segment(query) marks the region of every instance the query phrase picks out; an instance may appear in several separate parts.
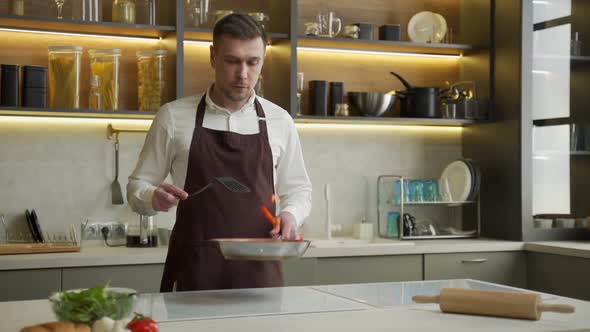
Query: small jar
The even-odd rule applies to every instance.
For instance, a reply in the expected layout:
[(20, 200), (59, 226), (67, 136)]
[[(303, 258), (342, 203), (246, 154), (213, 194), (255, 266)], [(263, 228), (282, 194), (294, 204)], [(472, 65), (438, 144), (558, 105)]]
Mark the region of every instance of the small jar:
[(11, 14), (13, 15), (20, 16), (24, 16), (24, 9), (25, 5), (24, 4), (24, 0), (13, 0), (12, 3), (11, 10)]
[(136, 18), (135, 12), (136, 8), (135, 7), (135, 0), (113, 0), (112, 7), (112, 22), (130, 24), (135, 24), (135, 16)]
[(167, 54), (167, 50), (145, 50), (136, 52), (138, 65), (138, 102), (140, 111), (157, 111), (162, 104), (165, 85), (165, 61)]
[(100, 105), (100, 109), (107, 110), (118, 110), (119, 82), (119, 74), (121, 50), (119, 49), (92, 49), (88, 51), (90, 58), (91, 75), (95, 75), (99, 77), (99, 91), (101, 98)]
[(49, 66), (48, 70), (49, 86), (49, 104), (50, 108), (67, 109), (79, 109), (81, 56), (83, 48), (78, 46), (50, 46), (48, 57)]
[(146, 25), (156, 25), (156, 0), (136, 0), (136, 23)]

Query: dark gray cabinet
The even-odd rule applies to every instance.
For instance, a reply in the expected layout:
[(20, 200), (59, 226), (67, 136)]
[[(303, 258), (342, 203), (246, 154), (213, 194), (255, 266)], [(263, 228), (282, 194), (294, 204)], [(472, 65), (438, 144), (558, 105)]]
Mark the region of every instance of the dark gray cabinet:
[(378, 256), (356, 257), (317, 258), (317, 284), (334, 284), (357, 283), (382, 282), (407, 281), (422, 280), (422, 255), (401, 255), (397, 256)]
[(526, 254), (527, 256), (527, 287), (532, 290), (590, 301), (590, 287), (589, 283), (590, 269), (590, 259), (584, 258), (530, 252)]
[(61, 269), (55, 269), (21, 270), (16, 270), (0, 271), (0, 301), (18, 301), (23, 300), (46, 299), (54, 292), (61, 290)]
[(428, 254), (424, 256), (424, 276), (425, 280), (454, 279), (465, 278), (474, 279), (517, 287), (526, 287), (526, 254), (523, 252), (479, 252), (475, 253), (462, 253)]
[(100, 285), (105, 285), (108, 281), (110, 285), (120, 287), (126, 287), (131, 288), (143, 293), (148, 293), (159, 292), (161, 279), (163, 271), (163, 264), (148, 264), (144, 265), (132, 265), (110, 266), (86, 267), (63, 268), (63, 289), (70, 289), (94, 287)]
[(287, 260), (283, 262), (283, 268), (284, 282), (285, 286), (303, 286), (312, 285), (316, 284), (316, 266), (317, 260), (314, 258), (307, 258), (301, 259)]

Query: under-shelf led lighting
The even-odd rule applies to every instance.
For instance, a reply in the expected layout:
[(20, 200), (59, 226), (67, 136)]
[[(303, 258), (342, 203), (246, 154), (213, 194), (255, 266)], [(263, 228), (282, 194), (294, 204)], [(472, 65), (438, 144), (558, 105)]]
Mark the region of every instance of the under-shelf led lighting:
[(161, 37), (156, 38), (152, 37), (135, 37), (123, 36), (111, 35), (91, 34), (77, 33), (63, 32), (47, 31), (24, 29), (0, 28), (0, 31), (8, 32), (27, 33), (39, 34), (54, 35), (64, 36), (87, 37), (97, 38), (112, 39), (128, 40), (147, 41), (152, 41), (156, 42), (161, 40)]
[(462, 131), (463, 127), (455, 126), (437, 126), (415, 125), (397, 125), (375, 124), (349, 124), (327, 123), (295, 123), (296, 128), (304, 130), (348, 130), (371, 131), (415, 131), (423, 133), (428, 131), (433, 132), (441, 132), (456, 133)]
[(82, 126), (105, 126), (109, 124), (125, 126), (138, 129), (148, 129), (153, 121), (149, 119), (128, 119), (106, 118), (72, 118), (53, 116), (11, 116), (0, 116), (0, 127), (5, 126), (17, 128), (22, 128), (22, 124), (50, 126), (61, 125), (66, 125), (75, 128)]
[(397, 52), (379, 51), (358, 50), (350, 49), (330, 48), (310, 47), (306, 47), (301, 46), (297, 47), (298, 50), (307, 51), (327, 52), (334, 53), (341, 53), (358, 54), (371, 55), (394, 56), (400, 56), (417, 57), (428, 58), (451, 59), (457, 59), (461, 58), (461, 55), (434, 54)]
[[(212, 43), (211, 41), (193, 40), (186, 40), (182, 41), (186, 44), (188, 44), (202, 46), (206, 46), (208, 47), (212, 45)], [(271, 48), (272, 46), (271, 44), (267, 44), (267, 48)]]

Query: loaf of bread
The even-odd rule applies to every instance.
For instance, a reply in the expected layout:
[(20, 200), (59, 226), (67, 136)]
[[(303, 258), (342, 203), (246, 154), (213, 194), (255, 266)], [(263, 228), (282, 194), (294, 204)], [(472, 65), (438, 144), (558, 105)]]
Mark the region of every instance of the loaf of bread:
[(57, 322), (50, 322), (36, 325), (23, 328), (20, 332), (92, 332), (89, 326), (85, 324), (75, 324), (71, 322), (67, 321), (61, 321)]

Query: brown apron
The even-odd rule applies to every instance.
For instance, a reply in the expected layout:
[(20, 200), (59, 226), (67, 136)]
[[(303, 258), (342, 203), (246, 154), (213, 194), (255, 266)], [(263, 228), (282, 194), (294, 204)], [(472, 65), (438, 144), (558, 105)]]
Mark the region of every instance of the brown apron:
[[(261, 105), (255, 100), (256, 112), (259, 118), (259, 134), (246, 135), (209, 129), (202, 126), (205, 112), (205, 95), (198, 104), (194, 131), (189, 154), (187, 174), (184, 190), (190, 194), (208, 184), (213, 178), (221, 176), (232, 176), (252, 190), (248, 193), (235, 193), (231, 192), (218, 183), (192, 199), (180, 202), (177, 209), (177, 218), (172, 232), (160, 290), (164, 292), (171, 292), (176, 282), (176, 291), (242, 288), (271, 287), (279, 287), (283, 285), (282, 266), (279, 261), (226, 261), (215, 246), (206, 240), (216, 238), (254, 238), (269, 237), (272, 226), (264, 217), (260, 211), (260, 205), (266, 203), (274, 192), (272, 155), (269, 143), (266, 123)], [(270, 212), (275, 213), (273, 205)]]

